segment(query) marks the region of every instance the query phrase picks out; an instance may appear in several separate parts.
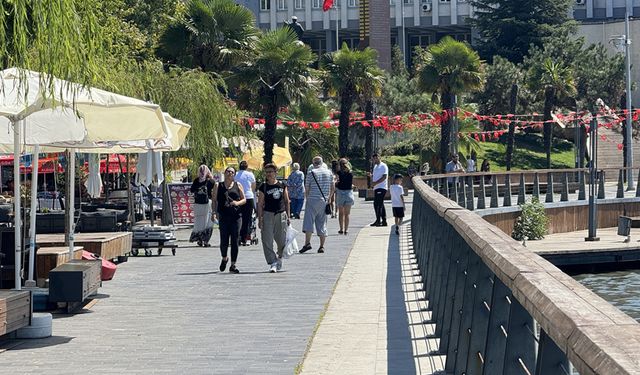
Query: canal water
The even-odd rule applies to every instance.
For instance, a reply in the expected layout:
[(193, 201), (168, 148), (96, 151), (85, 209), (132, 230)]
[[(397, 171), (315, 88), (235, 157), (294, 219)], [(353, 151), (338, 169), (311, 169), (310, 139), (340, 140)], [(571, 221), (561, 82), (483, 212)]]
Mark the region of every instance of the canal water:
[(573, 278), (633, 318), (640, 322), (640, 270), (627, 270), (605, 273), (573, 275)]

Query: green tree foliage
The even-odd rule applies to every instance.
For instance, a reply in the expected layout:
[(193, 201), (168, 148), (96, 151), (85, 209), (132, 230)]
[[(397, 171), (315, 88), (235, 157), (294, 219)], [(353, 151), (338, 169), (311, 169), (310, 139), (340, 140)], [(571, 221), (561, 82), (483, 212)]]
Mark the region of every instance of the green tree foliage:
[[(429, 46), (425, 60), (418, 68), (418, 82), (421, 89), (426, 92), (439, 94), (442, 110), (452, 109), (454, 96), (482, 89), (484, 78), (484, 70), (478, 54), (466, 43), (456, 41), (449, 37), (445, 37), (439, 43)], [(442, 167), (446, 164), (450, 147), (452, 119), (449, 118), (441, 124), (440, 159)]]
[(486, 59), (492, 59), (496, 54), (516, 63), (521, 62), (527, 54), (531, 45), (541, 47), (544, 39), (560, 28), (574, 28), (574, 23), (570, 21), (570, 10), (574, 3), (574, 0), (472, 0), (471, 4), (475, 9), (471, 23), (479, 32), (477, 43), (482, 56)]
[(313, 53), (309, 47), (298, 41), (297, 36), (290, 28), (281, 28), (261, 35), (255, 46), (252, 57), (240, 65), (235, 73), (229, 77), (229, 82), (238, 94), (238, 105), (255, 113), (259, 113), (265, 119), (264, 144), (265, 152), (264, 161), (269, 164), (272, 160), (278, 111), (282, 107), (286, 107), (308, 95), (313, 95), (316, 88), (312, 79), (312, 70), (310, 66), (314, 59)]
[(249, 57), (251, 49), (257, 38), (258, 31), (255, 27), (255, 19), (253, 13), (245, 7), (237, 4), (232, 0), (192, 0), (187, 3), (186, 14), (177, 18), (162, 34), (159, 41), (158, 56), (166, 62), (183, 66), (189, 68), (197, 67), (205, 71), (222, 72), (229, 70)]
[(417, 80), (409, 79), (409, 76), (396, 76), (387, 76), (383, 84), (381, 97), (377, 99), (378, 109), (378, 113), (382, 115), (398, 115), (414, 113), (424, 113), (438, 110), (439, 106), (431, 101), (431, 95), (424, 92), (419, 88)]
[[(338, 138), (338, 131), (335, 127), (315, 129), (304, 128), (294, 125), (284, 133), (290, 137), (290, 147), (295, 159), (304, 167), (311, 164), (313, 156), (322, 155), (325, 160), (332, 160), (337, 158)], [(328, 119), (328, 111), (324, 104), (315, 96), (310, 95), (304, 98), (297, 104), (290, 107), (289, 110), (288, 118), (292, 120), (302, 120), (308, 122), (322, 122)]]
[(361, 50), (352, 50), (344, 43), (340, 50), (322, 56), (320, 62), (325, 86), (328, 88), (330, 95), (340, 97), (339, 141), (339, 156), (346, 156), (348, 149), (349, 114), (354, 103), (362, 97), (372, 98), (381, 94), (384, 73), (377, 65), (377, 53), (374, 49), (368, 48)]
[(543, 239), (548, 231), (548, 219), (546, 215), (544, 205), (535, 199), (520, 206), (521, 212), (520, 216), (516, 220), (512, 234), (512, 238), (519, 241), (525, 240), (536, 240)]
[[(3, 69), (14, 66), (43, 72), (56, 77), (84, 84), (91, 84), (101, 79), (100, 62), (108, 47), (103, 44), (101, 29), (97, 19), (100, 0), (43, 0), (39, 1), (21, 0), (0, 0), (0, 65)], [(46, 79), (43, 83), (49, 90), (53, 90), (52, 82)]]
[(391, 53), (391, 76), (408, 76), (408, 71), (405, 63), (405, 59), (401, 49), (396, 43), (392, 48)]
[(483, 114), (505, 114), (510, 113), (510, 99), (511, 85), (516, 84), (521, 85), (524, 81), (524, 73), (520, 67), (504, 58), (497, 56), (493, 59), (493, 63), (486, 66), (485, 84), (483, 90), (473, 95), (472, 100), (478, 103), (479, 112)]

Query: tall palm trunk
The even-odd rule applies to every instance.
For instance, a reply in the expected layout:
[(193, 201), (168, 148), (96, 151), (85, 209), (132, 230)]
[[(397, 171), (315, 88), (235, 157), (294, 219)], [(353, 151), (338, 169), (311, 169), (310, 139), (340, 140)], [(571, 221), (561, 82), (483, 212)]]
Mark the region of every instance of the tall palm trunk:
[(451, 115), (451, 111), (453, 104), (453, 97), (448, 91), (444, 91), (441, 96), (441, 105), (444, 112), (445, 110), (448, 114), (446, 121), (442, 121), (441, 128), (440, 153), (441, 169), (443, 172), (449, 157), (449, 152), (451, 141), (451, 130), (453, 119)]
[(265, 123), (265, 127), (263, 139), (264, 143), (264, 164), (272, 163), (273, 159), (273, 150), (275, 141), (275, 137), (277, 122), (278, 107), (277, 102), (277, 98), (276, 93), (272, 92), (269, 94), (270, 98), (269, 103), (266, 109)]
[(365, 150), (366, 160), (369, 164), (372, 157), (373, 151), (373, 136), (374, 128), (372, 122), (374, 113), (373, 112), (373, 100), (367, 100), (364, 109), (365, 119), (369, 122), (370, 126), (365, 128)]
[(555, 93), (555, 89), (551, 86), (547, 86), (545, 89), (545, 96), (543, 118), (544, 123), (543, 127), (544, 135), (544, 143), (546, 154), (546, 168), (549, 169), (551, 168), (551, 150), (553, 131), (553, 123), (549, 121), (552, 120), (551, 112), (554, 104)]
[[(506, 155), (506, 170), (511, 170), (512, 164), (513, 152), (515, 140), (515, 120), (510, 122), (508, 130), (507, 146)], [(510, 113), (515, 114), (517, 109), (517, 105), (518, 85), (514, 83), (511, 88), (510, 103)]]
[(341, 96), (341, 106), (339, 122), (339, 157), (346, 157), (348, 149), (349, 139), (348, 140), (349, 122), (349, 113), (351, 109), (353, 102), (353, 96), (351, 90), (347, 89)]

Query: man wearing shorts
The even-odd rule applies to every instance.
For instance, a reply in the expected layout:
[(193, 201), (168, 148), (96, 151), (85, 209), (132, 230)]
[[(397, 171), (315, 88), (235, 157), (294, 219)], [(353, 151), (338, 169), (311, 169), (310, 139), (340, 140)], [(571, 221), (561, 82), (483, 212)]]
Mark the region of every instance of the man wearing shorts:
[(326, 221), (327, 223), (327, 216), (325, 208), (334, 192), (333, 176), (330, 170), (324, 166), (322, 157), (316, 156), (313, 160), (313, 167), (307, 175), (305, 183), (305, 210), (303, 224), (303, 231), (305, 234), (305, 244), (298, 252), (303, 253), (311, 249), (311, 238), (315, 226), (316, 233), (320, 239), (320, 246), (317, 253), (324, 253), (324, 245), (327, 234)]

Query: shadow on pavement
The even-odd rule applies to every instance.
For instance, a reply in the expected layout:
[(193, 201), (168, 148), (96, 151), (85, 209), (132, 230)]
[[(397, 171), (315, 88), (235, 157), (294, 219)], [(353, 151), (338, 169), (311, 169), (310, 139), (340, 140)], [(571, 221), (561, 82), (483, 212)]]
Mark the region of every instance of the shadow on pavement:
[(50, 337), (41, 339), (15, 340), (11, 340), (4, 343), (0, 344), (0, 354), (3, 350), (24, 350), (41, 348), (60, 345), (68, 343), (76, 337), (58, 336), (52, 336)]
[(387, 373), (392, 374), (401, 372), (404, 373), (415, 373), (415, 364), (413, 354), (413, 347), (412, 336), (409, 328), (409, 324), (405, 302), (405, 293), (403, 287), (403, 277), (400, 253), (399, 238), (394, 232), (393, 226), (390, 226), (391, 233), (389, 237), (388, 250), (386, 289), (387, 323)]

